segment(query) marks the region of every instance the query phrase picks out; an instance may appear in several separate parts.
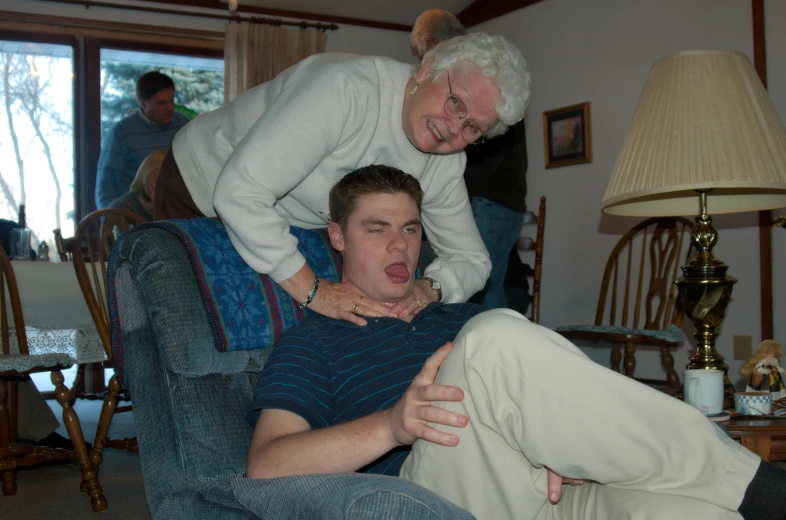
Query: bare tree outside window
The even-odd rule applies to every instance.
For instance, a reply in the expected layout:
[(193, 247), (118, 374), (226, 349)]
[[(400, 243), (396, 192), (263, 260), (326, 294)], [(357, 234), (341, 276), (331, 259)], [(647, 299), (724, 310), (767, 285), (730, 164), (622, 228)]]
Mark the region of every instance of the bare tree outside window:
[(0, 41), (0, 72), (2, 76), (0, 126), (0, 218), (16, 221), (20, 204), (25, 204), (27, 209), (27, 226), (32, 229), (35, 244), (42, 239), (51, 242), (53, 229), (60, 227), (66, 233), (73, 233), (74, 185), (73, 134), (73, 63), (71, 46)]

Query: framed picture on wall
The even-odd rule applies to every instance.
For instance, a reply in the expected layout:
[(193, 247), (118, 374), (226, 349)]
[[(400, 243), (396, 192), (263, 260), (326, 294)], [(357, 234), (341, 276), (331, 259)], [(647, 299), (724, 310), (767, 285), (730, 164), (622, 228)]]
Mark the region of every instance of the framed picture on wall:
[(544, 112), (543, 117), (545, 168), (552, 168), (588, 162), (592, 162), (592, 146), (590, 108), (590, 101)]

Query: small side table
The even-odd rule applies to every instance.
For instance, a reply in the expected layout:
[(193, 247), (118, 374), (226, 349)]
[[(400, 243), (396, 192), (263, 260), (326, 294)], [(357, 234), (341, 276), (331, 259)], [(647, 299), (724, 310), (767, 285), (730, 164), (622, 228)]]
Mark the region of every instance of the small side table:
[(741, 444), (761, 457), (765, 461), (786, 460), (786, 418), (771, 419), (771, 418), (733, 417), (727, 421), (719, 423), (725, 426), (733, 439), (739, 440)]

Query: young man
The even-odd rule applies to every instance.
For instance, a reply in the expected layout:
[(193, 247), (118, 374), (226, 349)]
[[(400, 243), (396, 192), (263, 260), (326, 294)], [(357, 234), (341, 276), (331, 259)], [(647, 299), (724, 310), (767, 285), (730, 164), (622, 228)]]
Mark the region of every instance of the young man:
[[(408, 318), (369, 318), (366, 328), (313, 313), (283, 338), (275, 348), (258, 382), (248, 420), (256, 424), (248, 461), (248, 476), (257, 479), (309, 473), (363, 471), (401, 476), (425, 486), (482, 518), (544, 519), (549, 518), (741, 518), (784, 518), (784, 474), (731, 440), (696, 409), (592, 362), (562, 337), (507, 309), (479, 313), (476, 305), (434, 303)], [(412, 290), (421, 237), (420, 204), (422, 193), (416, 179), (391, 167), (370, 166), (346, 175), (330, 192), (330, 242), (344, 257), (343, 277), (377, 300), (396, 302), (408, 297)], [(560, 490), (560, 476), (595, 481)]]
[(143, 160), (154, 151), (161, 150), (166, 151), (172, 143), (175, 135), (189, 120), (187, 116), (174, 110), (175, 85), (171, 77), (156, 71), (152, 71), (141, 75), (136, 84), (136, 96), (139, 108), (118, 122), (112, 127), (104, 140), (98, 162), (95, 195), (97, 209), (102, 209), (119, 197), (127, 194), (139, 167)]

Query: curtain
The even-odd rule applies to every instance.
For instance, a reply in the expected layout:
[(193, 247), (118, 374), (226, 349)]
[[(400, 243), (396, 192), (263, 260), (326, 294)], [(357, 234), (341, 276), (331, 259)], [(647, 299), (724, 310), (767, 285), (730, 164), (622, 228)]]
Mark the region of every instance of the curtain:
[(298, 29), (292, 30), (273, 25), (247, 22), (227, 24), (224, 49), (225, 68), (224, 99), (225, 105), (244, 91), (271, 79), (284, 70), (312, 54), (324, 52), (326, 39), (326, 33), (316, 30)]

